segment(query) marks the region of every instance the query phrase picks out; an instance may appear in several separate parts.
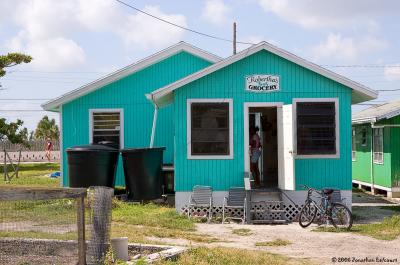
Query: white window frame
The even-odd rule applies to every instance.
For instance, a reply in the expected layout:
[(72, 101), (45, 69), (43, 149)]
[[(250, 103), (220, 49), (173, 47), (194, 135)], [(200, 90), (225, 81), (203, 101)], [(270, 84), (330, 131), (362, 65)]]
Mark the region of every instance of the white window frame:
[(93, 143), (93, 115), (94, 113), (105, 112), (119, 112), (120, 116), (120, 149), (123, 149), (124, 147), (124, 110), (121, 108), (101, 108), (97, 109), (89, 109), (89, 143)]
[[(351, 143), (352, 149), (352, 161), (356, 161), (356, 150), (353, 150), (353, 146), (355, 149), (357, 145), (356, 138), (356, 128), (354, 127), (352, 127), (352, 145)], [(353, 144), (353, 140), (354, 142), (354, 147)]]
[[(233, 99), (229, 98), (209, 98), (205, 99), (187, 99), (187, 159), (233, 159), (234, 152), (233, 149)], [(194, 103), (229, 103), (229, 155), (192, 155), (191, 150), (192, 150), (191, 139), (191, 104)]]
[[(373, 163), (376, 164), (381, 164), (381, 166), (384, 162), (384, 127), (382, 126), (375, 126), (373, 127), (372, 128), (372, 135), (371, 135), (373, 140), (372, 145)], [(382, 145), (382, 152), (377, 152), (374, 151), (375, 143), (375, 135), (374, 133), (376, 129), (381, 129), (382, 131), (381, 143)], [(377, 160), (375, 157), (376, 152), (377, 153), (380, 153), (382, 158), (381, 160)]]
[[(339, 98), (295, 98), (292, 100), (293, 110), (293, 125), (294, 131), (293, 129), (294, 141), (293, 139), (294, 145), (294, 152), (295, 158), (303, 159), (328, 158), (336, 159), (340, 158), (340, 133), (339, 113), (340, 115), (339, 106)], [(335, 127), (336, 139), (335, 143), (336, 147), (336, 154), (325, 154), (305, 155), (301, 155), (297, 154), (297, 104), (302, 102), (335, 102), (335, 121), (336, 129)]]

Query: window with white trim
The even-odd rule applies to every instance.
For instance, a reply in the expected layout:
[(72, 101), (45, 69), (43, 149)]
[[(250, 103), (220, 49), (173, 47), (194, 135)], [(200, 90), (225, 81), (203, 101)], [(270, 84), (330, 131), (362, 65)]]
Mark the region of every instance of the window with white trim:
[(338, 151), (337, 149), (338, 141), (336, 118), (336, 101), (300, 101), (296, 102), (296, 148), (297, 155), (312, 156), (316, 156), (337, 155)]
[(356, 161), (356, 130), (353, 126), (352, 129), (352, 161)]
[(383, 162), (383, 128), (373, 128), (373, 159), (374, 163), (382, 164)]
[(116, 111), (95, 110), (91, 112), (91, 118), (92, 124), (91, 128), (92, 130), (91, 134), (92, 140), (91, 138), (91, 143), (97, 143), (106, 142), (111, 145), (116, 145), (114, 146), (121, 149), (121, 111)]
[(188, 152), (189, 158), (205, 158), (209, 157), (218, 158), (227, 158), (231, 156), (232, 152), (232, 129), (231, 120), (232, 110), (231, 101), (212, 102), (206, 101), (200, 101), (190, 100), (188, 106)]

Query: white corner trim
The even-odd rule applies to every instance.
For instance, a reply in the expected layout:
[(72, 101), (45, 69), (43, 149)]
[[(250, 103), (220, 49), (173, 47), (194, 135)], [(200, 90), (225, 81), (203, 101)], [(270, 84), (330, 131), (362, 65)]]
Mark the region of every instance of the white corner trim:
[[(199, 99), (187, 99), (187, 107), (186, 111), (187, 119), (187, 159), (233, 159), (234, 150), (233, 139), (233, 99), (225, 98), (201, 98)], [(191, 152), (191, 103), (229, 103), (229, 145), (230, 151), (229, 155), (192, 155)]]
[(64, 151), (63, 140), (63, 110), (61, 105), (60, 107), (59, 117), (60, 129), (60, 133), (59, 137), (60, 137), (59, 143), (60, 147), (59, 146), (60, 152), (60, 170), (61, 176), (60, 183), (60, 187), (63, 187), (64, 183), (64, 177), (67, 177), (65, 176), (64, 175), (64, 170), (63, 155)]
[(90, 145), (93, 141), (93, 113), (102, 112), (119, 112), (120, 114), (120, 149), (123, 149), (124, 147), (124, 110), (121, 108), (96, 108), (92, 109), (89, 109), (89, 143)]
[(135, 63), (127, 66), (92, 82), (69, 92), (55, 99), (49, 101), (41, 105), (44, 110), (56, 110), (59, 106), (96, 90), (104, 86), (145, 68), (182, 51), (185, 51), (210, 62), (215, 63), (222, 60), (220, 57), (185, 42), (180, 42), (158, 52)]
[[(293, 98), (293, 128), (294, 141), (293, 139), (294, 147), (294, 157), (297, 159), (303, 159), (326, 158), (340, 158), (340, 123), (339, 98)], [(336, 154), (322, 155), (324, 154), (312, 155), (301, 155), (297, 154), (297, 102), (335, 102), (335, 120), (336, 126), (335, 130), (336, 138), (335, 142), (336, 148)]]
[(279, 48), (266, 42), (261, 42), (223, 60), (177, 81), (152, 92), (154, 100), (158, 101), (165, 96), (171, 93), (176, 89), (202, 77), (218, 70), (255, 53), (262, 50), (266, 50), (281, 57), (308, 69), (319, 74), (346, 86), (358, 92), (363, 96), (365, 101), (377, 98), (378, 94), (379, 93), (365, 86), (315, 64), (297, 56), (285, 50)]

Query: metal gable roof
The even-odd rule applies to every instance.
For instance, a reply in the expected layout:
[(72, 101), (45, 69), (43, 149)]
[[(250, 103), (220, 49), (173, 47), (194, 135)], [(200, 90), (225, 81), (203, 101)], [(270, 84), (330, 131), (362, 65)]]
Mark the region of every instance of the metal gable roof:
[(379, 120), (391, 118), (395, 116), (400, 115), (400, 100), (396, 100), (396, 101), (389, 102), (384, 104), (370, 107), (357, 113), (353, 115), (352, 120), (353, 123), (364, 123), (375, 122)]
[(215, 63), (222, 60), (222, 58), (185, 42), (182, 41), (148, 57), (114, 72), (106, 76), (96, 80), (88, 84), (71, 91), (59, 97), (42, 104), (42, 109), (50, 111), (58, 111), (59, 106), (60, 106), (75, 99), (90, 93), (106, 85), (123, 78), (131, 74), (167, 58), (182, 51), (190, 53), (210, 62)]
[(199, 71), (166, 86), (154, 91), (146, 96), (158, 105), (161, 106), (169, 104), (172, 100), (172, 95), (173, 91), (191, 82), (216, 71), (228, 65), (232, 64), (261, 50), (266, 50), (270, 52), (297, 64), (319, 74), (344, 85), (352, 89), (352, 103), (357, 103), (374, 99), (377, 97), (378, 93), (375, 91), (365, 86), (315, 64), (310, 62), (291, 53), (266, 42), (261, 42), (225, 59)]

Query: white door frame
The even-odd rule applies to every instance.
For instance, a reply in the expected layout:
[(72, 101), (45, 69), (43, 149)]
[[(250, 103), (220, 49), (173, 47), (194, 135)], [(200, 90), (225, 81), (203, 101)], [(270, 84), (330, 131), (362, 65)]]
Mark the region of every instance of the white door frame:
[[(254, 107), (271, 107), (282, 108), (283, 104), (282, 102), (244, 102), (244, 107), (243, 111), (244, 115), (244, 166), (245, 172), (250, 172), (250, 162), (249, 148), (248, 150), (249, 144), (249, 108)], [(282, 142), (280, 138), (282, 137), (282, 134), (280, 126), (277, 126), (277, 133), (278, 155), (278, 159), (282, 157), (280, 153), (281, 151), (281, 146)], [(280, 166), (282, 164), (278, 161), (278, 171), (281, 171)], [(277, 120), (277, 124), (281, 121)], [(277, 116), (278, 114), (278, 109), (277, 111)]]

